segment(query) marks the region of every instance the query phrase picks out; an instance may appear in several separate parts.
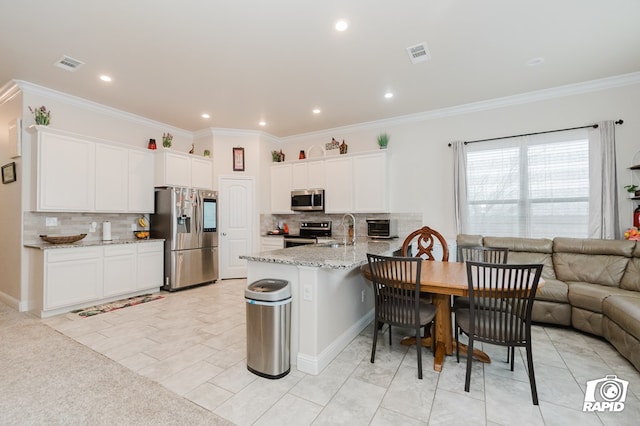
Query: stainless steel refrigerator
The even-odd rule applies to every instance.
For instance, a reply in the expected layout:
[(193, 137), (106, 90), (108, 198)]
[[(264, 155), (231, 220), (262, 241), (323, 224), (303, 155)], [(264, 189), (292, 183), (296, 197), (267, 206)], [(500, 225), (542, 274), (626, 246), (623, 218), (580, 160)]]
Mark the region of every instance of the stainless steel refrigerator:
[(155, 188), (155, 213), (150, 216), (150, 230), (152, 238), (165, 238), (164, 273), (164, 289), (171, 291), (187, 287), (216, 281), (218, 277), (218, 260), (217, 211), (217, 193), (213, 191), (179, 187)]

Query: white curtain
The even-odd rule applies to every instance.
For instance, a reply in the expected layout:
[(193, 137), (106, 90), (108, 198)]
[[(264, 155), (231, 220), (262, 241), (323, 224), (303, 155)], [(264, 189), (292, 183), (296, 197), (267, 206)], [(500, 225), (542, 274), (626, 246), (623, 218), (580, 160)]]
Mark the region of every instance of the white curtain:
[(455, 203), (456, 225), (456, 233), (459, 234), (466, 232), (467, 226), (467, 201), (466, 178), (466, 146), (463, 141), (452, 142), (452, 147), (454, 155), (454, 189)]
[(590, 182), (589, 211), (589, 237), (600, 239), (620, 239), (620, 232), (618, 210), (618, 199), (615, 145), (615, 121), (598, 122), (598, 128), (589, 130), (589, 178)]

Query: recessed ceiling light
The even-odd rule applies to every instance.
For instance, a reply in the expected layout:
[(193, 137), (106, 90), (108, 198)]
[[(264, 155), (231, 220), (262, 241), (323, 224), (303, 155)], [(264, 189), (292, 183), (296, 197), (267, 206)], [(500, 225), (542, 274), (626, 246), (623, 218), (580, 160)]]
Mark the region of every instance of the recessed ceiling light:
[(112, 80), (112, 78), (110, 76), (106, 75), (102, 75), (98, 78), (104, 82), (111, 82)]
[(347, 21), (345, 20), (340, 20), (336, 22), (335, 27), (336, 30), (341, 32), (346, 30), (347, 29), (349, 25)]
[(266, 126), (266, 122), (264, 121), (260, 121), (258, 124), (261, 126)]
[(526, 65), (529, 66), (536, 66), (541, 64), (544, 63), (545, 59), (542, 57), (535, 57), (537, 58), (533, 58), (526, 62)]
[(317, 108), (316, 108), (312, 110), (313, 114), (320, 114), (321, 112), (321, 110)]
[(390, 99), (395, 95), (391, 92), (387, 92), (384, 94), (384, 98), (389, 99)]
[(210, 115), (206, 113), (203, 113), (201, 116), (201, 117), (206, 119), (210, 118)]

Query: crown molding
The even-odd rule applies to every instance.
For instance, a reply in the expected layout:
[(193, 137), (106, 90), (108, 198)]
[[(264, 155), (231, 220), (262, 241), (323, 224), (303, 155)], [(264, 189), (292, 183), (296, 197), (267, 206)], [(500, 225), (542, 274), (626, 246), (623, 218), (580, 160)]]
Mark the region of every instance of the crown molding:
[(0, 88), (0, 106), (12, 100), (16, 96), (21, 93), (21, 89), (15, 80), (11, 80)]
[(194, 136), (192, 132), (154, 120), (150, 119), (131, 113), (127, 112), (92, 101), (31, 83), (26, 81), (18, 80), (14, 80), (17, 86), (25, 93), (33, 94), (78, 107), (82, 109), (91, 111), (107, 115), (139, 124), (156, 128), (164, 132), (168, 131), (179, 136), (190, 139)]
[(280, 138), (281, 142), (299, 141), (301, 139), (331, 136), (337, 133), (407, 124), (441, 118), (461, 115), (483, 111), (536, 102), (563, 97), (572, 96), (631, 85), (640, 84), (640, 72), (627, 74), (545, 89), (504, 97), (422, 112), (379, 120), (344, 126)]

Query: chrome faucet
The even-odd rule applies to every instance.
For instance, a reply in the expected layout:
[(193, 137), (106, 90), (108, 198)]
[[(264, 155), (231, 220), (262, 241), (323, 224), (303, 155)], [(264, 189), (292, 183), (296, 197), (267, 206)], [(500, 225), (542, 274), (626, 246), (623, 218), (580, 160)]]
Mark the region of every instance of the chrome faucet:
[[(344, 214), (342, 220), (343, 232), (344, 238), (344, 242), (345, 246), (348, 245), (354, 245), (356, 242), (356, 230), (355, 232), (356, 224), (356, 220), (354, 215), (349, 213), (350, 214)], [(351, 218), (351, 223), (350, 227), (353, 231), (349, 233), (347, 232), (345, 220), (346, 216)], [(352, 241), (347, 242), (348, 235)]]

